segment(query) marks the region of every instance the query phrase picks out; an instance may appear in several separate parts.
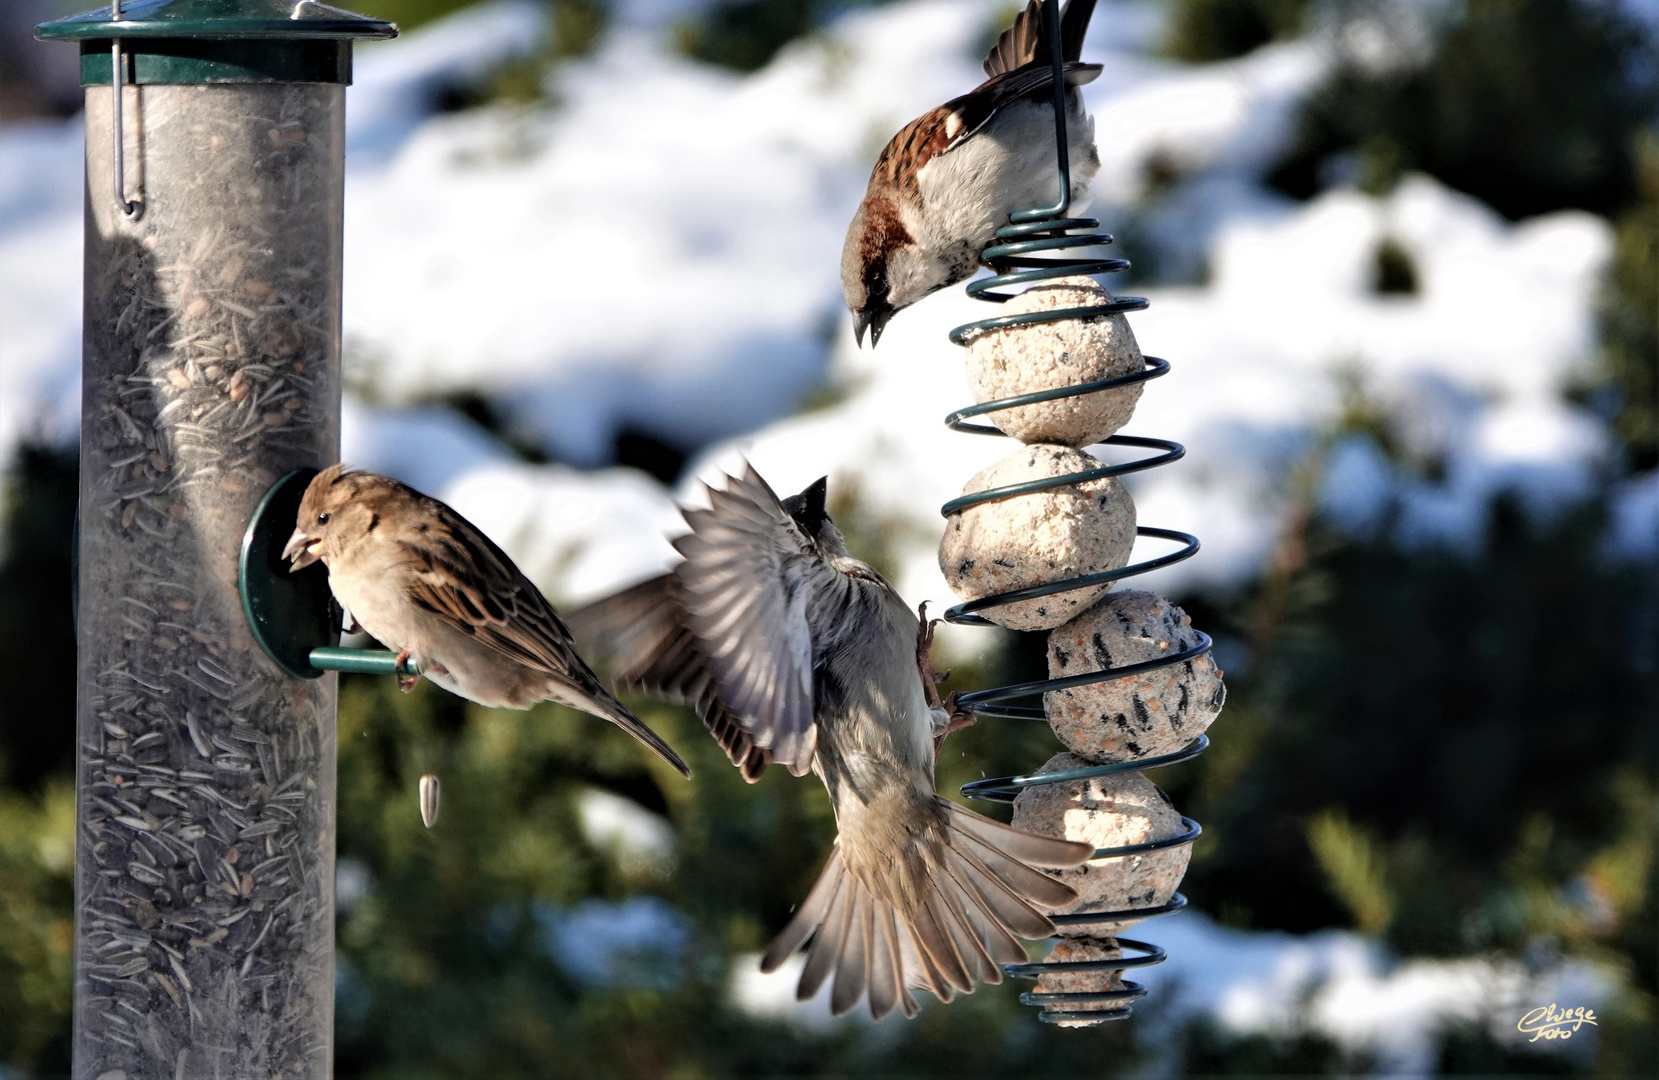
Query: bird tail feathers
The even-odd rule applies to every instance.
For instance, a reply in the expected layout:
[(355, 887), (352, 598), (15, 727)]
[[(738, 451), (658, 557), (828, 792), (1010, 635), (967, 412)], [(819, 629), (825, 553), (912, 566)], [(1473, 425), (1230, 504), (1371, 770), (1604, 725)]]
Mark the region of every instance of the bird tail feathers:
[(692, 776), (690, 768), (668, 743), (602, 687), (595, 686), (593, 690), (583, 695), (584, 701), (575, 706), (609, 720), (654, 751), (688, 779)]
[[(1003, 31), (983, 62), (983, 69), (989, 78), (1032, 64), (1048, 65), (1051, 61), (1049, 41), (1042, 0), (1030, 0), (1008, 29)], [(1067, 0), (1060, 12), (1060, 34), (1063, 60), (1078, 62), (1096, 0)]]
[(923, 988), (945, 1002), (983, 982), (1000, 983), (1004, 964), (1025, 962), (1028, 956), (1017, 938), (1041, 939), (1056, 932), (1044, 909), (1062, 906), (1076, 898), (1072, 888), (1034, 869), (1078, 866), (1093, 854), (1092, 846), (1039, 836), (1006, 826), (933, 796), (941, 829), (913, 835), (912, 850), (859, 861), (861, 872), (852, 871), (839, 840), (810, 894), (762, 958), (761, 970), (770, 973), (805, 945), (806, 961), (796, 992), (800, 1001), (813, 997), (832, 976), (831, 1013), (845, 1014), (867, 995), (871, 1015), (879, 1019), (899, 1007), (908, 1018), (920, 1009), (910, 990)]

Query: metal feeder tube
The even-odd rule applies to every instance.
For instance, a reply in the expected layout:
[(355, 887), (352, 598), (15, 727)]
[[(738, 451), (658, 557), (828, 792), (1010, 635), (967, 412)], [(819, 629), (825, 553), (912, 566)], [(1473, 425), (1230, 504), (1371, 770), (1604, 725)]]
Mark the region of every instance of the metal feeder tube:
[(317, 1077), (332, 1071), (335, 680), (294, 678), (267, 657), (251, 636), (236, 585), (240, 542), (254, 506), (279, 477), (338, 457), (344, 106), (353, 39), (393, 37), (396, 27), (306, 0), (131, 0), (38, 27), (37, 37), (79, 43), (86, 96), (87, 163), (78, 594), (78, 786), (73, 1073), (76, 1078)]

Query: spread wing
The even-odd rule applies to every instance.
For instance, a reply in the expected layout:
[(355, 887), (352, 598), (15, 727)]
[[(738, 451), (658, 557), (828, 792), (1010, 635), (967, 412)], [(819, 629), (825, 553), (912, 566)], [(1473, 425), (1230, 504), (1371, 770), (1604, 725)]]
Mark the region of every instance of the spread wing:
[(674, 571), (688, 628), (706, 659), (720, 699), (753, 741), (797, 776), (808, 772), (816, 745), (813, 686), (814, 641), (807, 614), (815, 593), (844, 588), (845, 577), (827, 563), (814, 542), (802, 533), (766, 482), (749, 466), (740, 477), (731, 478), (726, 490), (709, 489), (711, 508), (683, 512), (692, 532), (674, 542), (685, 559)]
[(446, 505), (436, 500), (424, 499), (429, 516), (419, 544), (402, 544), (410, 564), (416, 569), (407, 590), (411, 602), (464, 633), (526, 665), (551, 673), (585, 689), (602, 686), (576, 653), (571, 634), (542, 594), (495, 544)]
[(591, 656), (607, 657), (612, 666), (612, 678), (618, 686), (640, 690), (692, 706), (747, 782), (756, 782), (772, 759), (769, 751), (754, 744), (735, 714), (722, 703), (707, 661), (693, 634), (686, 627), (675, 574), (663, 574), (567, 614), (567, 623), (579, 645)]
[[(882, 151), (873, 169), (872, 180), (885, 175), (887, 183), (900, 188), (915, 188), (917, 174), (934, 156), (949, 152), (985, 125), (997, 111), (1011, 102), (1049, 91), (1053, 81), (1051, 67), (1044, 63), (997, 74), (976, 89), (922, 115), (899, 131)], [(1092, 81), (1102, 71), (1099, 65), (1068, 62), (1065, 69), (1067, 85), (1076, 86)], [(901, 168), (903, 163), (915, 159), (915, 169)]]

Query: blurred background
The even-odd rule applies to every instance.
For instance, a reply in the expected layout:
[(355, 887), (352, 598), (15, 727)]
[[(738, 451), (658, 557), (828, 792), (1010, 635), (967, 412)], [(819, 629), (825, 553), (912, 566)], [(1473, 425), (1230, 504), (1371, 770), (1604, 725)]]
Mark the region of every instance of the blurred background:
[[(1041, 1026), (1010, 984), (879, 1024), (794, 1002), (791, 976), (760, 977), (754, 959), (811, 883), (834, 830), (821, 787), (778, 773), (747, 787), (686, 711), (635, 701), (698, 770), (688, 785), (604, 723), (548, 704), (528, 714), (482, 710), (424, 685), (405, 697), (386, 679), (343, 677), (340, 716), (338, 1074), (380, 1077), (694, 1077), (732, 1075), (1652, 1075), (1656, 1070), (1659, 791), (1659, 7), (1651, 0), (1100, 0), (1085, 55), (1106, 69), (1086, 90), (1103, 160), (1092, 207), (1135, 268), (1109, 284), (1151, 297), (1133, 329), (1174, 371), (1149, 387), (1129, 432), (1183, 440), (1181, 464), (1130, 479), (1142, 522), (1199, 533), (1200, 556), (1135, 584), (1170, 594), (1215, 638), (1230, 693), (1207, 756), (1154, 776), (1205, 829), (1184, 887), (1192, 908), (1140, 929), (1171, 952), (1132, 1022), (1078, 1033)], [(829, 473), (833, 510), (851, 544), (913, 599), (950, 599), (935, 564), (940, 504), (1009, 446), (949, 433), (938, 419), (969, 399), (948, 328), (985, 313), (953, 288), (899, 315), (875, 352), (854, 349), (836, 275), (841, 237), (879, 147), (907, 119), (979, 82), (978, 59), (1016, 9), (1002, 0), (360, 0), (347, 6), (401, 23), (402, 40), (360, 47), (348, 108), (345, 458), (440, 495), (489, 531), (558, 604), (580, 603), (667, 566), (677, 498), (745, 453), (782, 492)], [(0, 714), (0, 1078), (67, 1073), (71, 933), (73, 639), (68, 595), (78, 393), (82, 141), (73, 49), (31, 41), (32, 24), (88, 5), (86, 0), (5, 0), (0, 18), (0, 649), (12, 674)], [(1059, 748), (1045, 729), (987, 721), (950, 739), (940, 787), (1034, 768)], [(966, 628), (940, 635), (956, 688), (1041, 677), (1042, 639)], [(1595, 1008), (1600, 1023), (1563, 1042), (1527, 1042), (1516, 1020), (1549, 1003)], [(422, 829), (414, 791), (422, 772), (443, 776), (443, 823)]]

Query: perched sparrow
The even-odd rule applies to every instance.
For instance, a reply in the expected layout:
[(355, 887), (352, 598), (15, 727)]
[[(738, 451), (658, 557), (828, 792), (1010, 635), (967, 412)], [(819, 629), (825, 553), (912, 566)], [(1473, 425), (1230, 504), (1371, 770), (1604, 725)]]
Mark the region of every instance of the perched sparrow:
[[(976, 89), (916, 118), (891, 139), (876, 162), (865, 196), (850, 224), (842, 253), (841, 278), (859, 344), (868, 328), (873, 347), (893, 314), (937, 290), (968, 279), (976, 272), (981, 251), (1016, 210), (1052, 205), (1059, 190), (1054, 131), (1051, 51), (1044, 24), (1043, 0), (1031, 0), (982, 63), (988, 79)], [(1083, 197), (1100, 165), (1091, 118), (1085, 112), (1079, 86), (1095, 79), (1101, 66), (1077, 62), (1095, 0), (1069, 0), (1060, 16), (1067, 89), (1067, 131), (1072, 199)]]
[(825, 480), (782, 502), (751, 466), (723, 490), (710, 489), (711, 509), (684, 511), (692, 532), (674, 542), (684, 559), (674, 571), (572, 614), (577, 633), (614, 653), (620, 682), (691, 701), (749, 780), (773, 760), (797, 775), (815, 771), (829, 791), (840, 836), (823, 872), (791, 922), (768, 948), (761, 969), (771, 972), (811, 938), (797, 997), (810, 999), (833, 973), (832, 1012), (844, 1014), (867, 994), (871, 1014), (879, 1018), (899, 1006), (908, 1017), (919, 1010), (910, 988), (925, 988), (943, 1000), (1003, 977), (1000, 965), (1027, 959), (1015, 935), (1041, 939), (1055, 930), (1041, 909), (1074, 900), (1073, 890), (1031, 867), (1075, 867), (1093, 855), (1091, 846), (1028, 834), (972, 813), (937, 796), (934, 786), (935, 738), (949, 718), (930, 707), (916, 652), (928, 629), (876, 570), (849, 556), (838, 529), (825, 512)]
[(504, 552), (450, 507), (389, 478), (365, 472), (348, 472), (338, 463), (315, 476), (302, 499), (295, 530), (282, 552), (296, 570), (320, 559), (328, 568), (330, 588), (356, 622), (441, 687), (485, 706), (525, 709), (545, 699), (608, 719), (659, 754), (686, 777), (690, 769), (670, 747), (611, 694), (577, 654), (570, 634), (549, 603)]

